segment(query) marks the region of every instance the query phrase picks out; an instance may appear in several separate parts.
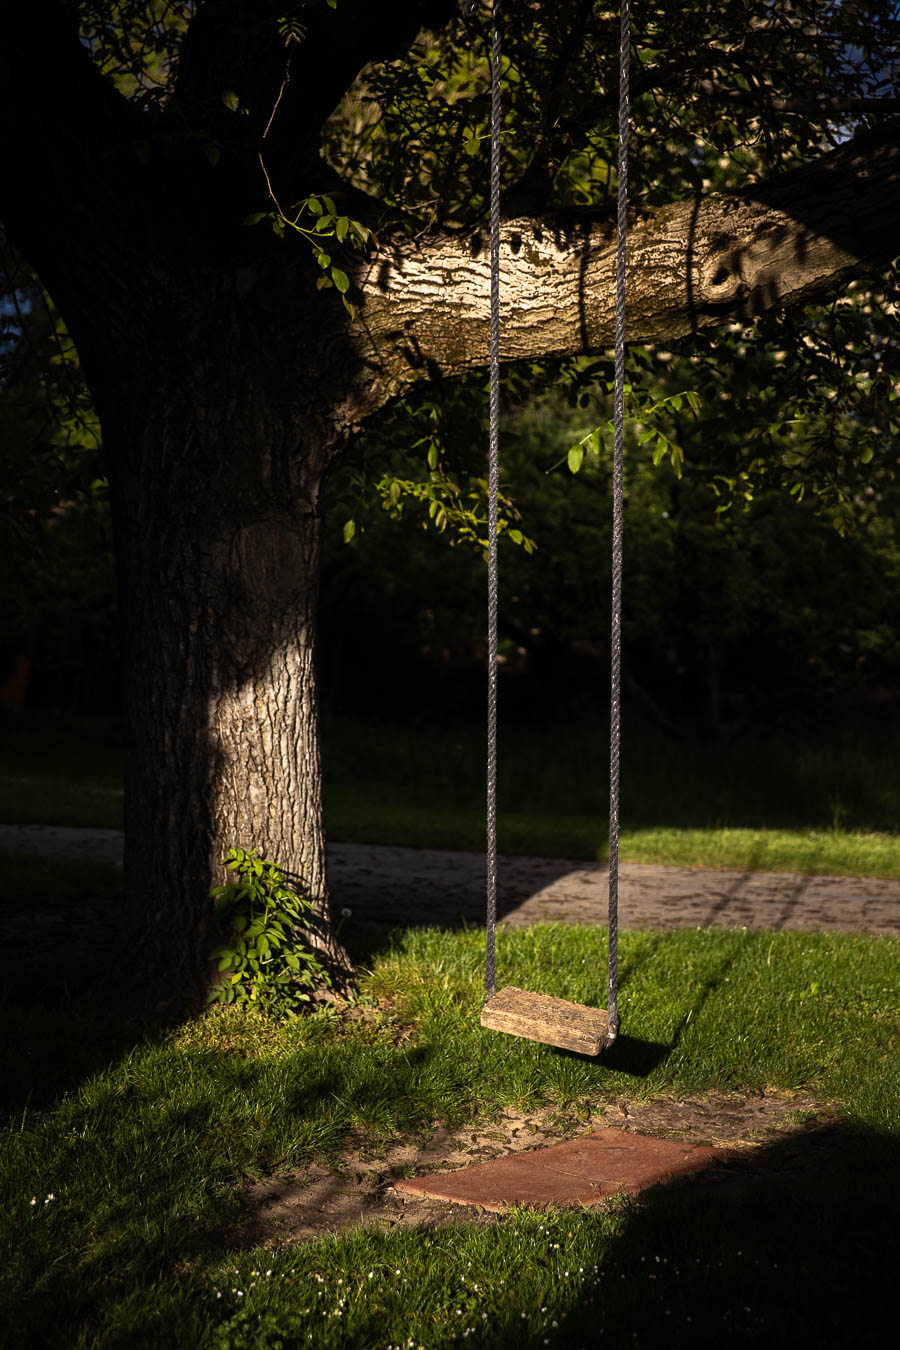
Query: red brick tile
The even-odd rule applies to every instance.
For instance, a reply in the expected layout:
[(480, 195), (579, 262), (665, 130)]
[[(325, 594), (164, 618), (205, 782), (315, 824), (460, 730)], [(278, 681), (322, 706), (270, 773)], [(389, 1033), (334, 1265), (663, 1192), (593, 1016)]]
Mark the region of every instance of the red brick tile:
[(607, 1127), (588, 1135), (544, 1148), (501, 1157), (450, 1173), (440, 1173), (394, 1183), (398, 1191), (499, 1211), (514, 1204), (541, 1207), (550, 1205), (571, 1206), (598, 1204), (618, 1193), (632, 1194), (674, 1176), (686, 1174), (706, 1167), (711, 1161), (728, 1156), (724, 1150), (638, 1134)]

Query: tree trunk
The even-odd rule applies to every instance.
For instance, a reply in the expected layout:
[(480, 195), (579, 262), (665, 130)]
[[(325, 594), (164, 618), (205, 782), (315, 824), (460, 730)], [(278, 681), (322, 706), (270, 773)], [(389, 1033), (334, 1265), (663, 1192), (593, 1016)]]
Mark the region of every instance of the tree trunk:
[(110, 461), (125, 681), (126, 769), (125, 888), (138, 948), (135, 955), (152, 1010), (179, 1010), (197, 1004), (209, 986), (214, 937), (209, 889), (227, 878), (221, 862), (232, 845), (255, 850), (287, 872), (300, 874), (316, 908), (318, 939), (337, 989), (345, 988), (352, 966), (332, 934), (326, 886), (314, 638), (319, 562), (319, 488), (331, 434), (317, 413), (314, 398), (295, 387), (289, 405), (271, 383), (271, 363), (245, 340), (229, 342), (219, 323), (214, 359), (184, 323), (174, 333), (169, 319), (165, 329), (134, 355), (135, 371), (123, 387), (140, 387), (139, 366), (155, 366), (153, 406), (127, 406), (104, 393), (103, 421)]

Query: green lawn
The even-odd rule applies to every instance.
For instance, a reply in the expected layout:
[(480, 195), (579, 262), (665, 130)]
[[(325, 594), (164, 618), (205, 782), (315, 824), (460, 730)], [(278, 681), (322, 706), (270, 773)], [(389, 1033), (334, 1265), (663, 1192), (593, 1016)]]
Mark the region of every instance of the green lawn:
[[(174, 1031), (137, 1038), (87, 999), (54, 1008), (22, 996), (2, 1009), (9, 1037), (1, 1069), (8, 1108), (0, 1164), (1, 1298), (7, 1345), (83, 1350), (117, 1347), (448, 1347), (761, 1344), (871, 1344), (891, 1296), (900, 1151), (900, 1065), (897, 998), (900, 942), (859, 937), (713, 930), (621, 935), (623, 1035), (609, 1054), (595, 1061), (480, 1029), (482, 934), (410, 929), (360, 951), (362, 1024), (325, 1011), (285, 1028), (233, 1010), (210, 1013)], [(839, 1124), (758, 1149), (748, 1162), (730, 1165), (726, 1184), (678, 1183), (600, 1213), (518, 1211), (496, 1227), (384, 1231), (364, 1227), (304, 1244), (264, 1249), (241, 1244), (241, 1178), (297, 1173), (314, 1157), (339, 1162), (349, 1138), (377, 1155), (399, 1139), (424, 1140), (435, 1125), (483, 1124), (505, 1105), (555, 1112), (560, 1138), (602, 1122), (605, 1106), (708, 1090), (756, 1093), (764, 1088), (808, 1091), (839, 1110)], [(503, 968), (516, 983), (590, 1001), (605, 960), (604, 930), (547, 926), (501, 936)]]
[[(900, 878), (900, 734), (893, 726), (835, 728), (826, 741), (808, 736), (747, 738), (725, 753), (713, 747), (675, 742), (627, 722), (623, 747), (620, 854), (624, 861)], [(481, 728), (388, 727), (342, 721), (324, 727), (328, 832), (333, 840), (482, 851), (484, 847), (484, 746)], [(602, 727), (590, 722), (584, 727), (505, 727), (501, 742), (499, 769), (499, 846), (505, 852), (584, 859), (605, 858), (608, 826), (608, 749)], [(68, 719), (51, 724), (26, 717), (8, 731), (0, 758), (0, 820), (119, 827), (122, 821), (121, 757), (112, 723)]]
[[(354, 1012), (321, 1011), (288, 1027), (234, 1010), (211, 1012), (176, 1029), (138, 1032), (106, 999), (105, 968), (130, 969), (102, 918), (118, 901), (119, 871), (9, 853), (0, 857), (5, 906), (21, 915), (47, 895), (76, 932), (95, 922), (87, 957), (52, 961), (26, 933), (5, 946), (0, 1074), (4, 1102), (0, 1168), (0, 1344), (25, 1350), (126, 1350), (174, 1346), (232, 1350), (558, 1347), (876, 1344), (893, 1287), (897, 1190), (900, 1174), (900, 941), (859, 936), (729, 931), (625, 932), (620, 937), (622, 1035), (598, 1061), (481, 1030), (483, 933), (414, 929), (355, 943), (360, 1003)], [(503, 1107), (545, 1111), (560, 1139), (602, 1122), (607, 1108), (706, 1093), (804, 1092), (833, 1122), (760, 1147), (720, 1176), (673, 1184), (601, 1212), (515, 1211), (498, 1225), (385, 1231), (371, 1226), (265, 1250), (242, 1241), (244, 1179), (301, 1176), (311, 1160), (331, 1160), (338, 1185), (350, 1144), (378, 1159), (396, 1142), (424, 1142), (436, 1126), (485, 1128)], [(900, 874), (889, 818), (893, 803), (889, 737), (873, 744), (728, 756), (635, 743), (623, 856), (652, 861)], [(480, 849), (481, 744), (475, 732), (439, 735), (345, 726), (327, 732), (331, 837)], [(555, 737), (510, 735), (505, 752), (502, 847), (591, 858), (603, 852), (602, 793), (596, 782), (599, 743), (563, 730)], [(8, 737), (0, 786), (6, 819), (118, 825), (120, 769), (108, 726), (22, 726)], [(500, 934), (498, 958), (508, 981), (587, 1002), (602, 1002), (606, 931), (553, 925)]]

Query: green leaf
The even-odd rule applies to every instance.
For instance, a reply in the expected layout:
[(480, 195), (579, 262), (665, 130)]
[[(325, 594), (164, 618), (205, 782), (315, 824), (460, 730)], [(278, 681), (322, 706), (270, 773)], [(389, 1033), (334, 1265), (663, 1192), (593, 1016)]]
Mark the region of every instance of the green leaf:
[(437, 468), (438, 460), (438, 448), (433, 442), (429, 449), (427, 459), (429, 469), (434, 470)]
[(570, 448), (567, 455), (567, 462), (569, 470), (573, 474), (577, 474), (582, 466), (584, 455), (584, 449), (583, 445), (579, 444)]
[(240, 104), (237, 94), (232, 90), (227, 90), (222, 92), (221, 97), (221, 101), (229, 110), (238, 111)]
[(316, 260), (319, 266), (324, 269), (330, 266), (331, 262), (331, 256), (321, 250), (316, 254)]
[(479, 150), (480, 142), (478, 136), (474, 136), (464, 141), (464, 151), (467, 155), (472, 156), (476, 155)]
[(322, 204), (315, 196), (307, 200), (306, 206), (312, 215), (322, 215)]
[(860, 463), (867, 464), (873, 459), (873, 450), (871, 446), (865, 446), (860, 453), (859, 457)]
[(335, 217), (337, 214), (336, 206), (332, 198), (326, 195), (323, 195), (323, 201), (326, 209), (331, 216)]
[(245, 217), (242, 222), (242, 226), (252, 226), (264, 219), (267, 213), (261, 212), (255, 212)]
[(516, 529), (509, 530), (509, 537), (515, 544), (520, 545), (523, 543), (524, 536), (520, 530)]
[(336, 223), (335, 231), (339, 242), (343, 243), (346, 239), (349, 227), (349, 221), (347, 217), (339, 217)]
[(339, 268), (332, 267), (331, 271), (331, 275), (336, 287), (342, 294), (348, 292), (350, 284), (349, 279), (345, 273)]
[(343, 539), (345, 543), (349, 543), (355, 535), (356, 531), (356, 525), (355, 520), (351, 519), (346, 521), (343, 527)]

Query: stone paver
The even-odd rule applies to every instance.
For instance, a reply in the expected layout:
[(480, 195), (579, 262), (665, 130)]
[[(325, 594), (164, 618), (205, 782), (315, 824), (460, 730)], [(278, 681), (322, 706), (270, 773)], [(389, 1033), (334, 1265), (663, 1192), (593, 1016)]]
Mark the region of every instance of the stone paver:
[(582, 1137), (543, 1148), (501, 1157), (449, 1173), (436, 1173), (423, 1177), (396, 1181), (395, 1188), (398, 1192), (476, 1206), (496, 1212), (513, 1205), (574, 1207), (599, 1204), (618, 1194), (632, 1194), (673, 1177), (693, 1173), (729, 1156), (726, 1150), (638, 1134), (607, 1127)]
[[(622, 928), (743, 927), (758, 929), (841, 931), (900, 936), (900, 882), (877, 879), (802, 875), (782, 872), (723, 870), (625, 863), (620, 865), (619, 916)], [(484, 856), (476, 853), (334, 843), (329, 845), (329, 876), (335, 905), (353, 911), (348, 924), (378, 925), (415, 923), (454, 926), (462, 922), (481, 924), (484, 919)], [(498, 916), (506, 926), (520, 927), (542, 922), (606, 923), (608, 882), (606, 866), (579, 861), (503, 856), (498, 860)], [(0, 825), (0, 847), (117, 863), (121, 863), (123, 834), (117, 830)]]
[[(619, 874), (619, 921), (622, 928), (735, 927), (856, 932), (900, 936), (900, 882), (869, 878), (853, 878), (623, 863)], [(350, 908), (357, 922), (448, 924), (484, 922), (484, 859), (481, 854), (335, 843), (329, 847), (329, 878), (336, 904)], [(498, 859), (498, 916), (507, 927), (523, 927), (539, 922), (606, 923), (608, 902), (608, 873), (605, 865), (566, 860), (511, 856)]]

